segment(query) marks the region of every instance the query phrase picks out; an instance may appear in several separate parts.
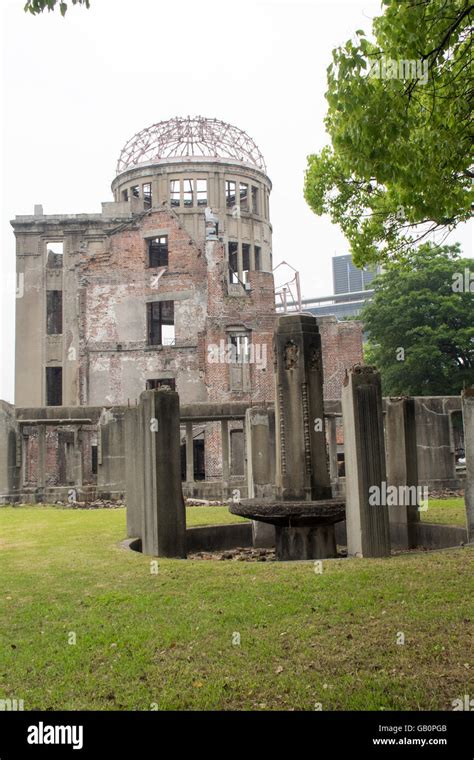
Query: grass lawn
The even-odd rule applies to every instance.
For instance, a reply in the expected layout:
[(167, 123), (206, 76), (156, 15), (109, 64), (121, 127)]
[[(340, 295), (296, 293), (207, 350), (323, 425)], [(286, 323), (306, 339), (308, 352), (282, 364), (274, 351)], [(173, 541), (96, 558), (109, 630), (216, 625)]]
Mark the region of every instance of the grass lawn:
[(464, 498), (451, 498), (449, 499), (428, 499), (428, 510), (420, 513), (422, 522), (436, 523), (453, 525), (466, 526), (466, 516)]
[(243, 522), (247, 522), (246, 519), (230, 513), (226, 506), (212, 506), (208, 507), (204, 506), (187, 507), (186, 512), (186, 523), (188, 527), (201, 525), (222, 524), (227, 524)]
[[(152, 709), (313, 709), (320, 702), (323, 710), (352, 709), (451, 709), (452, 700), (474, 692), (472, 576), (474, 568), (474, 550), (469, 548), (372, 560), (324, 561), (322, 574), (315, 574), (312, 563), (258, 563), (205, 561), (159, 560), (159, 574), (150, 573), (150, 558), (121, 549), (117, 543), (125, 536), (125, 510), (62, 510), (42, 507), (0, 508), (0, 698), (24, 699), (26, 709)], [(199, 508), (188, 509), (194, 524), (199, 524)], [(76, 645), (67, 643), (71, 632), (76, 633)], [(397, 644), (398, 633), (404, 633), (405, 644)]]

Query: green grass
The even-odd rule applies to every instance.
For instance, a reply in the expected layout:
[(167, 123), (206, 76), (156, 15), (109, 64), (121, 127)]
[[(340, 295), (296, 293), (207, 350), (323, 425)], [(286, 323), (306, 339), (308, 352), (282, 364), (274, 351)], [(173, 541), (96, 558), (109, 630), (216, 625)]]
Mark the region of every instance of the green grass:
[[(0, 698), (25, 699), (25, 709), (148, 709), (155, 704), (161, 709), (312, 709), (321, 702), (323, 710), (352, 709), (451, 709), (451, 701), (474, 690), (472, 652), (472, 580), (474, 551), (469, 548), (372, 560), (324, 561), (322, 574), (315, 574), (312, 563), (257, 563), (206, 561), (159, 560), (159, 574), (150, 573), (150, 558), (120, 548), (119, 542), (125, 535), (125, 510), (67, 510), (26, 508), (0, 508)], [(405, 645), (396, 645), (398, 631), (405, 633)], [(67, 644), (70, 631), (76, 633), (77, 645)], [(241, 635), (240, 647), (231, 643), (235, 632)]]
[(464, 499), (460, 498), (452, 498), (448, 499), (428, 499), (428, 510), (424, 512), (420, 512), (421, 520), (425, 522), (452, 525), (466, 526), (466, 516)]
[(226, 506), (195, 506), (186, 508), (186, 522), (188, 527), (201, 525), (224, 524), (231, 524), (241, 522), (247, 522), (246, 519), (230, 513)]

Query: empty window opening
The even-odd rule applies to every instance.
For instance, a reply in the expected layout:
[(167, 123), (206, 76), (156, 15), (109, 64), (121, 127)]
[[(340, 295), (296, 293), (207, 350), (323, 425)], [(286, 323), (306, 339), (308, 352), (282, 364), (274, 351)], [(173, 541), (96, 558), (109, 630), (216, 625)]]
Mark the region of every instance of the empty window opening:
[(91, 447), (91, 470), (92, 474), (97, 475), (98, 471), (98, 448), (97, 444), (92, 444)]
[(242, 278), (244, 282), (246, 282), (248, 273), (250, 270), (250, 244), (244, 243), (242, 246), (242, 265), (243, 273), (242, 271), (243, 276)]
[(184, 207), (192, 207), (194, 204), (194, 202), (193, 179), (183, 179), (183, 203)]
[(207, 179), (196, 179), (196, 188), (197, 206), (207, 206), (208, 202), (207, 191)]
[(254, 248), (255, 262), (255, 270), (260, 272), (261, 268), (261, 247), (259, 246), (255, 246)]
[(150, 379), (146, 381), (146, 390), (156, 390), (162, 388), (168, 388), (174, 391), (176, 390), (176, 380), (173, 378), (157, 378), (155, 379)]
[(170, 198), (172, 207), (180, 207), (180, 180), (170, 180)]
[(147, 183), (143, 184), (143, 192), (144, 208), (148, 209), (152, 207), (152, 187), (151, 183)]
[(251, 386), (250, 383), (250, 333), (244, 330), (228, 333), (228, 340), (232, 346), (231, 359), (229, 366), (229, 389), (235, 391), (249, 391)]
[(168, 266), (169, 257), (168, 248), (168, 236), (164, 235), (149, 240), (148, 245), (148, 264), (150, 268), (157, 267)]
[(56, 290), (47, 291), (47, 335), (58, 335), (63, 333), (63, 320), (62, 316), (63, 312), (63, 304), (62, 291)]
[(227, 208), (233, 208), (236, 204), (236, 182), (227, 180), (226, 183), (226, 204)]
[(240, 209), (244, 211), (248, 211), (249, 206), (248, 189), (248, 185), (240, 182)]
[(252, 209), (254, 214), (258, 214), (260, 213), (259, 204), (259, 198), (258, 187), (252, 185), (251, 191), (252, 193)]
[(161, 302), (153, 302), (147, 304), (147, 323), (148, 345), (173, 345), (175, 341), (174, 310), (174, 301), (163, 301)]
[(228, 246), (229, 272), (229, 279), (230, 283), (235, 284), (239, 283), (238, 270), (238, 242), (229, 241)]
[(230, 336), (230, 341), (233, 347), (231, 358), (233, 363), (239, 364), (248, 363), (250, 355), (250, 344), (249, 335), (245, 333)]
[(131, 191), (132, 197), (139, 198), (140, 196), (140, 189), (139, 185), (138, 185), (131, 187)]
[(129, 194), (128, 189), (126, 189), (122, 191), (122, 201), (127, 202), (128, 202), (129, 198)]
[[(205, 441), (201, 438), (193, 441), (193, 459), (194, 481), (205, 481)], [(186, 466), (187, 462), (186, 455), (186, 446), (184, 442), (181, 446), (181, 480), (185, 483), (187, 470)], [(202, 436), (202, 432), (198, 434)]]
[(47, 256), (46, 265), (49, 268), (62, 268), (63, 264), (64, 244), (63, 242), (47, 242), (46, 245)]
[(62, 367), (46, 367), (46, 406), (62, 406)]

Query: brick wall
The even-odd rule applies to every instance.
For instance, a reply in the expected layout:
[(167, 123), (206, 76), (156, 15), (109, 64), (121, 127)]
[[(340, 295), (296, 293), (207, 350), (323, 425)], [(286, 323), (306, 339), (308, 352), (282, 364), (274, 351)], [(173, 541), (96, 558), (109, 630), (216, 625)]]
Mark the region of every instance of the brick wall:
[(324, 379), (324, 399), (340, 399), (342, 384), (346, 370), (355, 364), (363, 362), (363, 350), (362, 346), (363, 328), (361, 322), (353, 320), (337, 322), (336, 317), (329, 316), (317, 317), (322, 344)]

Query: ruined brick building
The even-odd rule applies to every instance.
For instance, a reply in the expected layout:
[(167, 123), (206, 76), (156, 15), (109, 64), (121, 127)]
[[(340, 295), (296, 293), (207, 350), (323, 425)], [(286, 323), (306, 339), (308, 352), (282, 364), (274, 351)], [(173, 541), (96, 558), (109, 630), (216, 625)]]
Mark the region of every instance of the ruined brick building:
[[(138, 133), (123, 147), (112, 184), (113, 201), (103, 203), (100, 214), (44, 215), (40, 205), (32, 216), (17, 216), (12, 222), (17, 244), (18, 291), (16, 321), (15, 405), (20, 408), (79, 407), (107, 408), (135, 404), (142, 391), (167, 385), (178, 390), (181, 404), (235, 401), (257, 403), (273, 401), (272, 339), (275, 317), (270, 201), (271, 185), (262, 155), (249, 135), (219, 120), (187, 117), (158, 123)], [(42, 485), (70, 484), (80, 456), (82, 482), (94, 484), (97, 471), (97, 426), (91, 423), (75, 428), (48, 426), (40, 466), (48, 471)], [(344, 369), (362, 358), (360, 323), (340, 323), (326, 316), (320, 323), (323, 342), (326, 395), (338, 399)], [(193, 431), (195, 477), (210, 479), (220, 477), (221, 435), (211, 422)], [(38, 483), (38, 430), (22, 425), (23, 485)], [(243, 424), (229, 424), (231, 458), (234, 476), (243, 475)]]

